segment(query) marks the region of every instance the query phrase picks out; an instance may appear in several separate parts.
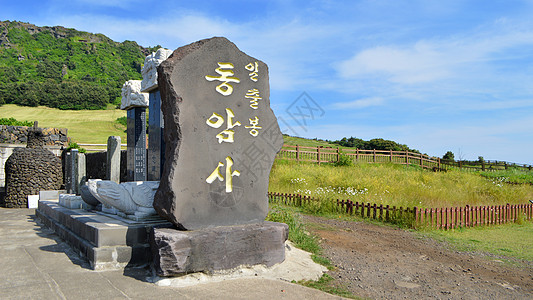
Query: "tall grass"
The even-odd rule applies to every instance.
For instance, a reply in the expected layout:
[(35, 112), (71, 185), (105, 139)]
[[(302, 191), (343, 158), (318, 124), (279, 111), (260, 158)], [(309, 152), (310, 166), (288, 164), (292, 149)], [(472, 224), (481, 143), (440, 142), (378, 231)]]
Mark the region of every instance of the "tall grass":
[(434, 172), (411, 166), (384, 164), (370, 164), (360, 163), (353, 166), (347, 166), (319, 165), (311, 163), (300, 163), (277, 159), (270, 175), (270, 182), (269, 191), (307, 195), (330, 203), (338, 199), (349, 199), (355, 201), (407, 207), (435, 208), (440, 207), (489, 205), (512, 204), (522, 204), (533, 198), (533, 185), (509, 185), (498, 180), (490, 179), (474, 174), (459, 171), (439, 172)]

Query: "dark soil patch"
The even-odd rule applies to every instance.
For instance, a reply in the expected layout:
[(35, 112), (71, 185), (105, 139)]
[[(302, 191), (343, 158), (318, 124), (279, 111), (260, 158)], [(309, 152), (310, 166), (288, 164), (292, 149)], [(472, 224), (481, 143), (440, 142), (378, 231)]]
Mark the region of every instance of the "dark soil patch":
[(530, 263), (516, 268), (506, 265), (500, 260), (470, 253), (454, 251), (445, 245), (431, 239), (421, 238), (412, 232), (387, 226), (381, 226), (360, 222), (353, 222), (309, 216), (303, 216), (310, 232), (320, 237), (320, 243), (324, 251), (324, 255), (332, 261), (336, 268), (327, 273), (335, 279), (334, 283), (349, 290), (355, 295), (376, 299), (533, 299), (533, 268)]

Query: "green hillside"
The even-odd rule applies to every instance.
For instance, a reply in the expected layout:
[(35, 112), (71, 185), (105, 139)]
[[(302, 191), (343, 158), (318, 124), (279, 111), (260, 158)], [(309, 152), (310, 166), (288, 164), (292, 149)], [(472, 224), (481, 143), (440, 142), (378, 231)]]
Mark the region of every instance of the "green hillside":
[(69, 137), (74, 141), (78, 143), (103, 144), (107, 143), (108, 136), (121, 136), (122, 143), (126, 143), (126, 127), (116, 122), (117, 118), (125, 116), (126, 112), (118, 109), (100, 110), (62, 110), (39, 106), (40, 107), (23, 107), (11, 104), (7, 104), (0, 107), (0, 118), (14, 118), (20, 121), (29, 121), (31, 122), (38, 121), (40, 127), (44, 127), (67, 128)]
[(104, 35), (79, 31), (59, 26), (53, 27), (39, 27), (28, 23), (5, 21), (0, 21), (0, 104), (15, 104), (35, 107), (39, 105), (63, 109), (105, 109), (108, 103), (118, 104), (120, 100), (120, 89), (126, 80), (141, 79), (140, 71), (145, 58), (153, 49), (143, 48), (133, 41), (115, 42)]

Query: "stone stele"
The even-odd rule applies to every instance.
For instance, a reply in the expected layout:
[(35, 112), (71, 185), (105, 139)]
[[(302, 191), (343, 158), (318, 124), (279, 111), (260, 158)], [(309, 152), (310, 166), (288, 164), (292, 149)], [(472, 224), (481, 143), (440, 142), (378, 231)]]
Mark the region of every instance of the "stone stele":
[(143, 78), (141, 86), (141, 92), (149, 92), (158, 88), (157, 73), (157, 67), (173, 53), (171, 49), (159, 48), (156, 52), (149, 55), (145, 58), (143, 69), (141, 71)]
[(122, 98), (121, 103), (121, 109), (126, 110), (135, 107), (148, 107), (149, 103), (149, 94), (141, 92), (141, 80), (129, 80), (124, 83), (121, 93)]
[(217, 37), (196, 42), (178, 49), (158, 67), (158, 72), (164, 118), (166, 153), (161, 183), (154, 200), (154, 207), (160, 215), (175, 224), (178, 228), (192, 230), (210, 227), (258, 223), (263, 222), (268, 212), (268, 193), (269, 174), (276, 155), (284, 142), (276, 118), (270, 107), (268, 67), (265, 63), (242, 52), (226, 38)]

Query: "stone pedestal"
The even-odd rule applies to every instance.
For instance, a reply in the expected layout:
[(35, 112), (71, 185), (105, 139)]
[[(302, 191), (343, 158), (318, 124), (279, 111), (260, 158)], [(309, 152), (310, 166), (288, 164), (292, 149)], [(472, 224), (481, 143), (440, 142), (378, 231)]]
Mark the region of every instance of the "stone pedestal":
[(260, 224), (252, 224), (229, 226), (222, 226), (205, 229), (189, 231), (183, 231), (167, 228), (153, 228), (150, 239), (155, 270), (159, 276), (170, 276), (196, 272), (209, 272), (232, 269), (242, 266), (264, 265), (268, 267), (284, 261), (285, 257), (284, 245), (288, 235), (288, 225), (281, 223), (265, 222)]
[(44, 200), (40, 199), (36, 215), (46, 226), (55, 231), (58, 236), (71, 245), (74, 250), (89, 261), (91, 268), (95, 270), (105, 270), (144, 266), (150, 264), (152, 255), (150, 251), (149, 236), (150, 229), (154, 226), (171, 226), (171, 224), (161, 219), (139, 222), (105, 214), (99, 212), (68, 208), (60, 206), (58, 200)]

